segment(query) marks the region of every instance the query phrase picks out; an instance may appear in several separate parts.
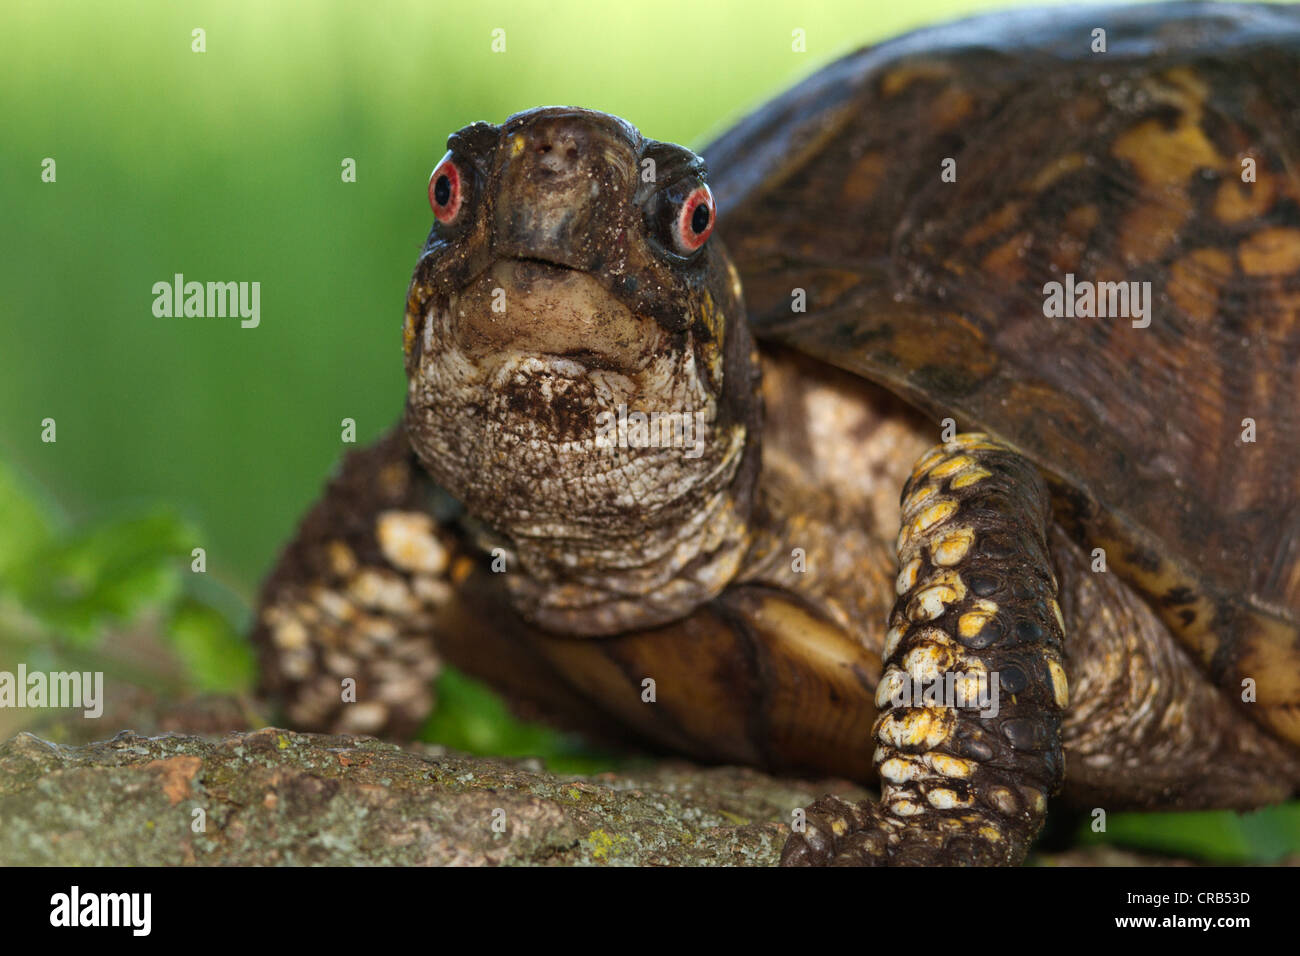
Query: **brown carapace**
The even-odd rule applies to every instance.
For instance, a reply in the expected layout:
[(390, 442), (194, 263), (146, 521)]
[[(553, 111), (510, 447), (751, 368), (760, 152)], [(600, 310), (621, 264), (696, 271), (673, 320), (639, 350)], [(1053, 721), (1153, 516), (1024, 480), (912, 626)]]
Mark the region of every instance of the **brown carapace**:
[(623, 120), (576, 108), (544, 108), (457, 132), (429, 184), (435, 222), (408, 293), (404, 343), (409, 384), (405, 420), (381, 441), (348, 457), (266, 583), (256, 625), (266, 691), (297, 727), (410, 735), (434, 706), (430, 683), (445, 660), (495, 684), (521, 711), (611, 740), (694, 757), (880, 783), (881, 800), (856, 807), (833, 798), (794, 812), (786, 863), (1019, 863), (1042, 824), (1049, 796), (1104, 809), (1251, 807), (1288, 798), (1300, 783), (1300, 9), (1172, 3), (1146, 7), (1012, 12), (921, 31), (841, 59), (745, 119), (702, 153), (644, 139)]

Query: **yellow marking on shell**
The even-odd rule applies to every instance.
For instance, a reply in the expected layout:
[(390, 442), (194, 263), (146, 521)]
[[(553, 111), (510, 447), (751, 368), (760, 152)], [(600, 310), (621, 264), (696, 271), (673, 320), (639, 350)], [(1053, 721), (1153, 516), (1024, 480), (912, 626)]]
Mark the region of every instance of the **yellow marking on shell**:
[(1089, 240), (1100, 218), (1098, 207), (1092, 203), (1074, 207), (1062, 220), (1059, 233), (1042, 252), (1057, 265), (1059, 271), (1074, 271), (1079, 269), (1082, 256), (1089, 246)]
[(1052, 684), (1054, 700), (1059, 708), (1066, 709), (1069, 703), (1068, 681), (1062, 666), (1056, 660), (1048, 660), (1048, 668)]
[(957, 85), (948, 85), (930, 101), (928, 122), (923, 124), (926, 128), (933, 129), (937, 132), (945, 132), (953, 128), (969, 116), (976, 103), (975, 97), (967, 90)]
[(839, 194), (840, 199), (844, 204), (852, 206), (864, 206), (875, 197), (881, 186), (889, 182), (888, 176), (890, 169), (888, 160), (884, 152), (873, 149), (854, 161), (850, 171), (843, 176)]
[(961, 797), (954, 790), (943, 788), (928, 790), (926, 797), (929, 803), (936, 808), (946, 810), (970, 807), (974, 800), (970, 797)]
[(848, 822), (840, 818), (834, 818), (830, 824), (832, 832), (837, 836), (843, 836), (848, 830)]
[[(1121, 262), (1130, 266), (1162, 258), (1185, 230), (1195, 211), (1190, 195), (1184, 190), (1164, 190), (1159, 199), (1140, 199), (1130, 207), (1119, 223), (1119, 239), (1117, 249)], [(1099, 271), (1096, 278), (1101, 282), (1123, 281), (1121, 274), (1111, 271)]]
[(924, 763), (931, 769), (942, 776), (959, 779), (965, 779), (972, 776), (977, 766), (975, 762), (946, 754), (933, 752), (923, 756)]
[(1213, 321), (1217, 313), (1221, 292), (1234, 271), (1234, 263), (1227, 252), (1214, 248), (1201, 248), (1190, 252), (1170, 265), (1165, 288), (1170, 297), (1181, 310), (1196, 323), (1205, 324)]
[(1213, 208), (1215, 217), (1221, 222), (1232, 224), (1242, 222), (1263, 216), (1276, 199), (1276, 189), (1273, 178), (1261, 169), (1257, 171), (1257, 182), (1244, 184), (1238, 177), (1224, 177), (1216, 194)]
[(1029, 184), (1030, 189), (1034, 192), (1041, 192), (1063, 176), (1086, 167), (1088, 163), (1088, 157), (1079, 152), (1071, 152), (1055, 158), (1039, 171)]
[(1060, 629), (1062, 635), (1065, 635), (1065, 624), (1060, 606), (1056, 599), (1051, 599), (1051, 608)]
[(949, 484), (952, 489), (959, 489), (971, 486), (977, 483), (985, 478), (990, 477), (992, 473), (982, 468), (976, 468), (966, 473), (958, 476)]
[(959, 454), (952, 457), (935, 467), (929, 475), (929, 479), (940, 479), (948, 477), (976, 464), (975, 460), (968, 456)]
[(1027, 200), (1017, 199), (1006, 203), (967, 230), (963, 235), (961, 241), (964, 246), (974, 247), (997, 235), (1019, 221), (1023, 212), (1028, 204)]
[(512, 138), (511, 145), (511, 154), (516, 157), (523, 153), (526, 148), (526, 138), (521, 134), (517, 134)]
[(1238, 255), (1242, 271), (1251, 276), (1287, 275), (1300, 271), (1300, 230), (1283, 227), (1274, 227), (1261, 230), (1240, 243), (1238, 247)]
[(1114, 156), (1129, 163), (1143, 183), (1164, 188), (1185, 188), (1192, 176), (1201, 168), (1223, 169), (1229, 161), (1219, 154), (1199, 124), (1199, 109), (1182, 112), (1172, 126), (1165, 117), (1144, 120), (1132, 127), (1114, 141), (1111, 151)]
[(961, 562), (968, 552), (975, 539), (975, 531), (969, 527), (958, 527), (946, 532), (931, 545), (931, 559), (934, 564), (943, 567), (951, 567)]
[(391, 510), (380, 514), (377, 525), (377, 538), (385, 558), (394, 566), (409, 573), (440, 574), (447, 568), (449, 557), (446, 549), (436, 536), (434, 522), (431, 516), (418, 512)]
[(881, 717), (876, 730), (876, 737), (883, 743), (901, 749), (906, 748), (933, 750), (945, 742), (952, 733), (956, 720), (954, 712), (946, 708), (910, 708), (912, 709), (890, 711)]
[(1023, 281), (1027, 274), (1028, 254), (1034, 245), (1034, 236), (1027, 230), (1022, 230), (989, 251), (979, 264), (980, 269), (1004, 283), (1015, 283)]
[(1002, 834), (995, 828), (986, 825), (979, 828), (976, 832), (982, 837), (990, 842), (1001, 842), (1003, 838)]
[(945, 78), (951, 75), (954, 69), (951, 64), (938, 61), (914, 60), (887, 72), (880, 80), (880, 91), (885, 98), (890, 98), (902, 92), (918, 80), (935, 80)]
[(900, 571), (896, 581), (896, 593), (901, 596), (915, 586), (920, 568), (922, 564), (920, 557), (914, 557), (906, 563)]
[(1046, 797), (1044, 793), (1036, 788), (1024, 787), (1021, 791), (1030, 796), (1030, 803), (1033, 810), (1039, 813), (1045, 812), (1046, 806)]

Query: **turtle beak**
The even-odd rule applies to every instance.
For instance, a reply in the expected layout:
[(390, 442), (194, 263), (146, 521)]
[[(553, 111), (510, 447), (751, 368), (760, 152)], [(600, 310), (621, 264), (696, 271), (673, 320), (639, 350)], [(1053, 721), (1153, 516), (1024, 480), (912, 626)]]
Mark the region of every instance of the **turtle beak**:
[[(457, 296), (450, 318), (451, 336), (465, 355), (477, 361), (503, 360), (522, 352), (565, 359), (581, 365), (628, 373), (644, 368), (660, 350), (666, 348), (665, 336), (652, 321), (636, 316), (588, 273), (530, 259), (501, 259)], [(509, 306), (502, 311), (493, 307), (500, 295)]]
[(618, 206), (625, 203), (635, 181), (636, 145), (630, 139), (628, 129), (586, 111), (559, 109), (525, 114), (503, 135), (493, 223), (493, 250), (497, 258), (530, 259), (593, 273), (609, 262), (611, 226), (623, 220)]

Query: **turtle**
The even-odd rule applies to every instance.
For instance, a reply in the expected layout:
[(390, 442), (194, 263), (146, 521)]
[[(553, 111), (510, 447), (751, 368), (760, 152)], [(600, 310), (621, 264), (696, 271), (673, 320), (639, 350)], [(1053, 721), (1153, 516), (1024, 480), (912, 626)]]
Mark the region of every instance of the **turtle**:
[(265, 694), (294, 726), (408, 737), (434, 707), (432, 681), (447, 662), (498, 687), (521, 712), (609, 739), (692, 758), (878, 784), (880, 799), (857, 804), (832, 796), (794, 811), (781, 862), (792, 865), (1012, 865), (1024, 861), (1054, 795), (1080, 808), (1251, 808), (1290, 798), (1300, 782), (1300, 85), (1300, 12), (1297, 8), (1177, 3), (1135, 7), (1005, 12), (924, 29), (846, 55), (747, 116), (699, 152), (647, 138), (627, 121), (589, 108), (541, 107), (456, 131), (428, 181), (433, 223), (409, 285), (401, 337), (408, 388), (402, 420), (380, 440), (347, 454), (264, 584), (254, 624)]

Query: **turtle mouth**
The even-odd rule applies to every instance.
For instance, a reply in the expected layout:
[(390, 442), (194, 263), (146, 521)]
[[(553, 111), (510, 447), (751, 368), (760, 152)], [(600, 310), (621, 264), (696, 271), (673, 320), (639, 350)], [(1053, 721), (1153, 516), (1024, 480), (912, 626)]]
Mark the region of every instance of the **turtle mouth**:
[(641, 371), (672, 345), (654, 318), (634, 314), (602, 281), (588, 271), (554, 260), (528, 256), (499, 257), (447, 301), (448, 324), (444, 346), (453, 346), (475, 365), (497, 366), (525, 355), (552, 363), (555, 373), (578, 373), (595, 370), (631, 375)]

